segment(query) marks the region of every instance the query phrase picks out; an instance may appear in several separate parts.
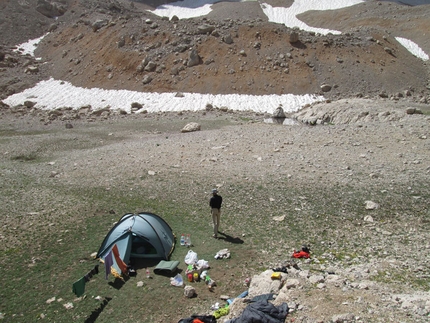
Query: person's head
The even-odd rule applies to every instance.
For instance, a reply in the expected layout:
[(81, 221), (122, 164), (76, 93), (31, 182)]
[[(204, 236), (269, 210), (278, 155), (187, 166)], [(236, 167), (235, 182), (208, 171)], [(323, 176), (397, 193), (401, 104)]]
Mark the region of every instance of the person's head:
[(214, 188), (213, 190), (212, 188), (212, 194), (215, 195), (218, 193), (218, 190)]

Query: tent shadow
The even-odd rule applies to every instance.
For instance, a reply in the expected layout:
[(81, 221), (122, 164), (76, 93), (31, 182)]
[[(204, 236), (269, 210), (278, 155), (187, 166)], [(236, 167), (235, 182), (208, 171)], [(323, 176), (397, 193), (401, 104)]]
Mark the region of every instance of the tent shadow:
[(166, 272), (160, 272), (155, 275), (160, 276), (161, 276), (170, 278), (176, 276), (178, 274), (182, 274), (183, 270), (179, 268), (176, 269), (176, 270), (170, 273)]
[(112, 298), (110, 297), (106, 297), (105, 299), (100, 305), (97, 309), (93, 310), (91, 314), (85, 321), (85, 323), (92, 323), (96, 321), (98, 317), (102, 312)]
[(162, 259), (157, 259), (139, 258), (131, 258), (129, 264), (137, 270), (139, 269), (155, 267), (161, 260)]
[[(147, 268), (151, 268), (149, 272), (154, 273), (153, 270), (162, 260), (163, 259), (153, 259), (135, 258), (131, 258), (129, 264), (136, 270), (141, 270)], [(155, 275), (169, 277), (173, 277), (177, 274), (183, 272), (183, 270), (179, 268), (178, 268), (173, 272), (160, 272)]]
[(116, 279), (112, 282), (107, 283), (114, 288), (118, 290), (122, 288), (129, 279), (129, 276), (124, 276), (123, 279), (115, 278)]
[(218, 239), (221, 239), (226, 241), (227, 242), (235, 244), (243, 244), (244, 242), (243, 240), (238, 237), (233, 237), (225, 233), (218, 231), (219, 234), (223, 236), (219, 236)]

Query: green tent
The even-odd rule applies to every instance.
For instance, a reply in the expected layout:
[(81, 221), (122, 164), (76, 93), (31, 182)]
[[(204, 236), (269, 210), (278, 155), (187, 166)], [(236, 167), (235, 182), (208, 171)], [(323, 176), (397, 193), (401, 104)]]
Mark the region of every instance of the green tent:
[(157, 215), (152, 213), (143, 213), (133, 214), (129, 213), (124, 215), (120, 219), (110, 231), (105, 238), (97, 254), (97, 257), (103, 259), (108, 255), (114, 245), (117, 245), (120, 256), (123, 261), (128, 264), (130, 258), (148, 258), (153, 259), (168, 260), (174, 248), (175, 242), (175, 237), (170, 227), (164, 219)]

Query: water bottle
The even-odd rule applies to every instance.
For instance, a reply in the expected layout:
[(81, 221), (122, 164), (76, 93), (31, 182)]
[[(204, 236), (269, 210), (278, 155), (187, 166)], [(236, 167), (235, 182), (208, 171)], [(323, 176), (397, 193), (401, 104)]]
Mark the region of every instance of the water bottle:
[(187, 234), (186, 240), (186, 244), (189, 248), (191, 245), (191, 241), (190, 234)]
[(181, 246), (184, 246), (185, 244), (185, 238), (184, 234), (181, 234), (180, 242)]
[(146, 276), (149, 280), (150, 276), (150, 272), (148, 268), (146, 270)]
[(214, 281), (207, 275), (205, 278), (205, 282), (209, 290), (211, 290), (214, 284)]

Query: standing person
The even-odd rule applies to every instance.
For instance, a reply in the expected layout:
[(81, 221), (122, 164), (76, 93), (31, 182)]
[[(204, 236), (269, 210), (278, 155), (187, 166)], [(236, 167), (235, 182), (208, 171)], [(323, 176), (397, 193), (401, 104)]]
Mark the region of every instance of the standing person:
[(213, 188), (212, 193), (213, 196), (210, 199), (209, 204), (211, 208), (211, 212), (213, 221), (213, 226), (214, 232), (213, 236), (214, 238), (218, 238), (218, 231), (220, 222), (220, 218), (222, 201), (222, 197), (218, 194), (218, 190)]

